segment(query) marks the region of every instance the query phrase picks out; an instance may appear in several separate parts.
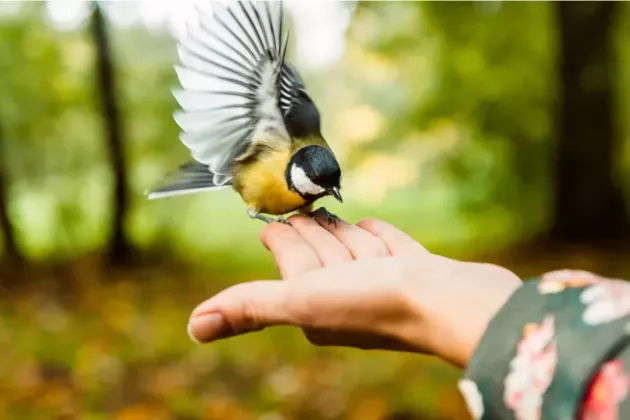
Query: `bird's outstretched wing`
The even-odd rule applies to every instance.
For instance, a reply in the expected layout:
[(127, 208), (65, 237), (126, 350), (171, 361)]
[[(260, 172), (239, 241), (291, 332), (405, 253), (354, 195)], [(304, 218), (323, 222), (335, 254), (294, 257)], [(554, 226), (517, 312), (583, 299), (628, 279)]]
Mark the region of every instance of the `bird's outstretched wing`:
[(228, 183), (231, 178), (229, 171), (233, 160), (247, 149), (257, 134), (264, 131), (279, 139), (291, 141), (284, 119), (305, 85), (296, 71), (285, 63), (288, 35), (282, 35), (283, 11), (282, 2), (269, 2), (231, 1), (224, 6), (214, 2), (212, 15), (198, 8), (199, 23), (179, 45), (180, 64), (176, 69), (181, 86), (174, 94), (181, 108), (173, 116), (182, 130), (180, 139), (190, 149), (193, 159), (208, 166), (208, 170), (213, 173), (213, 184), (219, 186)]
[(197, 7), (198, 25), (190, 28), (187, 35), (178, 46), (180, 63), (175, 67), (181, 87), (172, 92), (181, 107), (173, 116), (182, 130), (180, 139), (190, 150), (195, 162), (184, 165), (171, 174), (165, 184), (149, 193), (149, 199), (153, 199), (217, 189), (231, 185), (230, 167), (236, 158), (243, 158), (255, 148), (253, 142), (263, 139), (289, 143), (292, 136), (319, 130), (319, 113), (305, 91), (304, 83), (298, 72), (285, 61), (288, 34), (283, 35), (283, 13), (282, 2), (274, 1), (255, 2), (247, 1), (229, 1), (226, 6), (212, 1), (212, 15)]

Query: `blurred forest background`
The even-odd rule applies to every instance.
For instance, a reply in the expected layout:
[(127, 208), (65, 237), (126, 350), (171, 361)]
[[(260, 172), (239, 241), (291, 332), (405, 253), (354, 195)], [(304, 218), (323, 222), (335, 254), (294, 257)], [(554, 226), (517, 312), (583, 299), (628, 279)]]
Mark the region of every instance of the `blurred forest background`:
[[(310, 347), (297, 331), (279, 328), (206, 346), (195, 346), (184, 331), (193, 306), (222, 288), (241, 281), (279, 276), (270, 257), (257, 240), (262, 223), (249, 220), (238, 196), (229, 191), (148, 202), (143, 193), (189, 156), (171, 116), (176, 105), (170, 91), (175, 85), (176, 37), (181, 35), (183, 11), (190, 9), (190, 1), (83, 2), (74, 0), (53, 0), (46, 2), (0, 2), (0, 350), (0, 419), (258, 419), (262, 420), (317, 419), (395, 420), (467, 418), (454, 384), (460, 372), (431, 357)], [(432, 250), (453, 257), (481, 259), (506, 265), (524, 277), (567, 266), (630, 278), (628, 242), (630, 146), (628, 127), (630, 8), (623, 2), (311, 2), (288, 3), (293, 30), (290, 58), (299, 67), (322, 113), (324, 134), (340, 156), (345, 169), (343, 205), (326, 202), (334, 212), (351, 221), (374, 215), (400, 226)]]

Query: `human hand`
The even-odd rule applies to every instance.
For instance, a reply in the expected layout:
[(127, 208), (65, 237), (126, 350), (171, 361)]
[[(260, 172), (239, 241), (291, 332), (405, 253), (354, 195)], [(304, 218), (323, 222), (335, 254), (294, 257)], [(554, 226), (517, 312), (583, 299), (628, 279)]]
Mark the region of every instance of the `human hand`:
[(367, 219), (354, 225), (343, 222), (333, 225), (320, 220), (320, 224), (304, 216), (292, 216), (292, 226), (275, 223), (267, 225), (260, 238), (272, 253), (285, 281), (255, 281), (230, 287), (200, 305), (193, 311), (188, 328), (191, 337), (201, 342), (208, 342), (277, 325), (294, 325), (302, 328), (310, 342), (317, 345), (340, 345), (368, 349), (403, 350), (434, 354), (461, 367), (466, 365), (491, 318), (522, 282), (515, 274), (498, 266), (457, 261), (432, 254), (403, 232), (380, 220)]

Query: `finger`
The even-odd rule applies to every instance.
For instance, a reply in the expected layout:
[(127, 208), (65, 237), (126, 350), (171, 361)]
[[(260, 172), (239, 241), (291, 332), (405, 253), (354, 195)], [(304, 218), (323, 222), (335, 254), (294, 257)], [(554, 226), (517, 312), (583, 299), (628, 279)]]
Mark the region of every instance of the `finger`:
[(323, 228), (311, 218), (303, 216), (292, 216), (290, 219), (292, 225), (298, 232), (301, 237), (308, 243), (318, 256), (321, 264), (325, 266), (328, 265), (349, 261), (353, 258), (349, 250), (333, 235), (327, 230)]
[(272, 223), (265, 226), (262, 232), (260, 238), (262, 242), (271, 252), (283, 278), (288, 278), (293, 277), (317, 268), (321, 267), (320, 260), (315, 251), (298, 232), (295, 228), (284, 224), (276, 223)]
[[(291, 325), (307, 329), (315, 328), (372, 333), (385, 332), (389, 334), (395, 332), (394, 326), (409, 313), (408, 300), (400, 290), (398, 281), (382, 281), (388, 276), (394, 275), (389, 265), (383, 265), (382, 260), (375, 259), (359, 263), (355, 262), (310, 272), (301, 278), (305, 281), (259, 281), (240, 284), (227, 289), (201, 304), (193, 312), (187, 329), (195, 341), (206, 342), (258, 330), (275, 325)], [(363, 280), (358, 282), (340, 281), (346, 278), (355, 278)]]
[(342, 244), (346, 246), (355, 260), (366, 258), (370, 258), (385, 257), (390, 255), (388, 250), (381, 240), (370, 233), (356, 226), (343, 221), (339, 221), (335, 223), (329, 223), (320, 217), (317, 217), (317, 221), (339, 240)]
[(189, 336), (195, 341), (204, 343), (245, 333), (260, 330), (268, 326), (284, 324), (290, 324), (292, 320), (286, 304), (286, 282), (276, 281), (260, 281), (240, 284), (227, 289), (199, 305), (193, 312), (189, 321), (188, 328)]
[(396, 228), (388, 223), (378, 219), (372, 218), (365, 218), (356, 225), (365, 231), (369, 232), (374, 236), (379, 238), (387, 248), (390, 254), (396, 256), (426, 254), (430, 252), (407, 234)]

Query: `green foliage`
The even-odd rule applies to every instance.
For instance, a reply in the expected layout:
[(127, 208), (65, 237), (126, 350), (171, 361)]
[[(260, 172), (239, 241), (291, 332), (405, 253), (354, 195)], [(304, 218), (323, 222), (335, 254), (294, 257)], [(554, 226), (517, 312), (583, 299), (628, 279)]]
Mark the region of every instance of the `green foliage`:
[[(351, 37), (365, 41), (361, 47), (380, 56), (396, 69), (396, 75), (383, 87), (382, 100), (372, 101), (392, 124), (376, 139), (374, 147), (391, 149), (392, 139), (404, 139), (416, 144), (420, 141), (433, 144), (416, 145), (416, 154), (432, 153), (432, 165), (425, 169), (440, 182), (442, 190), (453, 191), (457, 197), (456, 212), (467, 217), (471, 225), (486, 229), (483, 214), (503, 220), (505, 230), (517, 235), (543, 227), (548, 203), (549, 166), (553, 142), (555, 38), (554, 25), (550, 16), (550, 5), (545, 3), (420, 2), (413, 5), (376, 2), (367, 4), (359, 11), (357, 23), (351, 29)], [(414, 132), (426, 133), (420, 140)]]
[[(349, 28), (345, 55), (337, 67), (316, 71), (304, 70), (308, 85), (322, 112), (325, 134), (344, 160), (346, 201), (342, 211), (359, 218), (375, 212), (412, 227), (412, 232), (435, 246), (463, 245), (479, 240), (511, 242), (545, 228), (549, 212), (550, 160), (553, 156), (556, 34), (549, 3), (521, 3), (361, 2)], [(2, 18), (0, 54), (3, 77), (0, 82), (4, 98), (0, 113), (7, 139), (6, 157), (11, 175), (11, 214), (18, 229), (20, 242), (30, 258), (70, 257), (102, 246), (107, 237), (112, 174), (109, 168), (95, 87), (94, 51), (85, 27), (63, 32), (53, 30), (44, 19), (43, 3), (28, 3), (15, 16)], [(154, 202), (147, 201), (143, 192), (159, 181), (163, 174), (188, 158), (187, 149), (176, 140), (178, 130), (171, 116), (176, 105), (170, 90), (177, 84), (172, 66), (176, 56), (174, 39), (163, 31), (148, 31), (140, 26), (113, 27), (113, 46), (119, 83), (118, 94), (126, 133), (133, 207), (128, 229), (135, 243), (145, 249), (177, 248), (209, 256), (253, 235), (260, 225), (240, 218), (244, 211), (237, 198), (226, 192)], [(450, 221), (451, 231), (426, 234), (440, 217)], [(220, 226), (205, 221), (221, 219)]]

